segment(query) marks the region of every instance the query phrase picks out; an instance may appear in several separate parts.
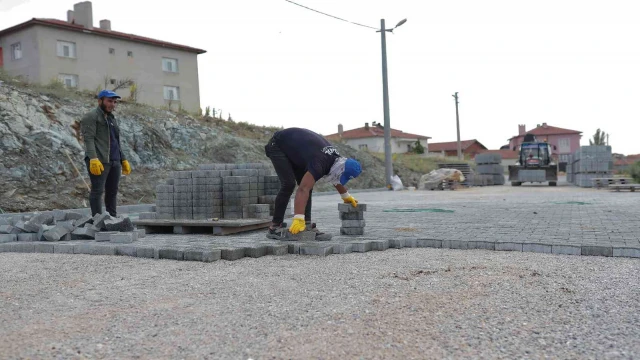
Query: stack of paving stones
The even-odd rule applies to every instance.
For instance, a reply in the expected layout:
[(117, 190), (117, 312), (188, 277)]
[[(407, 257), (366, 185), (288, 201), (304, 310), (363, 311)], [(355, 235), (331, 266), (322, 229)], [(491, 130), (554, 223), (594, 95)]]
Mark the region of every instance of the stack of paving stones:
[[(275, 207), (275, 199), (280, 187), (279, 179), (271, 165), (260, 163), (236, 164), (222, 164), (204, 164), (199, 166), (199, 170), (173, 172), (163, 185), (156, 185), (156, 211), (141, 213), (138, 219), (181, 219), (206, 220), (219, 218), (224, 219), (266, 219), (273, 215)], [(291, 201), (287, 208), (287, 215), (291, 210)]]
[(501, 154), (484, 153), (486, 154), (477, 154), (475, 158), (476, 168), (475, 174), (471, 177), (472, 185), (477, 186), (504, 185), (505, 183), (504, 168), (501, 164), (502, 160)]
[(86, 240), (107, 241), (119, 243), (130, 243), (145, 235), (143, 230), (136, 229), (128, 217), (112, 217), (108, 213), (98, 214), (93, 217), (72, 211), (55, 210), (51, 211), (17, 215), (9, 218), (0, 218), (0, 243), (21, 242), (52, 242), (76, 240)]
[(599, 145), (593, 145), (591, 146), (582, 146), (572, 154), (570, 163), (566, 166), (571, 168), (571, 176), (567, 176), (572, 180), (572, 183), (580, 187), (593, 187), (593, 178), (604, 178), (613, 176), (613, 169), (612, 150), (611, 146)]
[(350, 204), (339, 203), (338, 206), (340, 220), (342, 221), (342, 225), (340, 229), (340, 235), (364, 235), (365, 220), (364, 219), (364, 213), (366, 210), (366, 204), (359, 203), (357, 207), (354, 207)]

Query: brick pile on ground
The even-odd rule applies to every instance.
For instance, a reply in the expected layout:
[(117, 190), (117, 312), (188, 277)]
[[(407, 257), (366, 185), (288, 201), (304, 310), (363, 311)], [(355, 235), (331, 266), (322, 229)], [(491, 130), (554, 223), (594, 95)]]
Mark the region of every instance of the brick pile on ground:
[(476, 167), (476, 172), (471, 176), (470, 183), (474, 186), (505, 185), (504, 168), (503, 164), (501, 166), (502, 158), (501, 154), (486, 153), (476, 155), (475, 159)]
[(365, 220), (364, 219), (364, 213), (366, 210), (366, 204), (359, 203), (357, 207), (354, 207), (350, 204), (344, 204), (340, 203), (342, 204), (338, 204), (339, 216), (342, 223), (340, 230), (340, 235), (364, 235)]
[(115, 238), (119, 242), (133, 242), (140, 236), (144, 237), (144, 230), (137, 230), (128, 217), (112, 217), (108, 213), (98, 214), (93, 217), (72, 211), (54, 210), (45, 212), (38, 212), (31, 214), (18, 215), (8, 218), (0, 218), (0, 243), (15, 242), (31, 242), (44, 241), (51, 242), (75, 240), (87, 240), (110, 241)]
[[(165, 180), (165, 184), (156, 186), (156, 212), (144, 212), (139, 215), (139, 219), (184, 219), (191, 220), (228, 219), (267, 219), (273, 215), (275, 204), (275, 198), (280, 188), (280, 182), (272, 167), (262, 163), (249, 163), (247, 164), (207, 164), (199, 166), (199, 170), (176, 171), (171, 174), (170, 178)], [(290, 212), (290, 202), (286, 212)]]

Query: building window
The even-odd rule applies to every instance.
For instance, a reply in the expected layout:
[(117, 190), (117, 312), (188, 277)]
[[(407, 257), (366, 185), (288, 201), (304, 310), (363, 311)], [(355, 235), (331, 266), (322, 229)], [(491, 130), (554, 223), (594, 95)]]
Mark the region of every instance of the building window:
[(562, 138), (558, 140), (558, 152), (561, 153), (567, 153), (571, 152), (570, 145), (570, 139), (568, 138)]
[(58, 41), (57, 44), (57, 55), (61, 57), (74, 58), (76, 58), (76, 44), (71, 42), (62, 41)]
[(166, 58), (162, 58), (162, 65), (163, 71), (170, 72), (178, 72), (178, 66), (177, 59)]
[(17, 60), (22, 58), (22, 52), (21, 43), (19, 42), (11, 45), (11, 50), (12, 58), (13, 60)]
[(132, 51), (128, 51), (127, 53), (128, 57), (133, 57), (133, 52)]
[(366, 150), (368, 149), (368, 145), (366, 144), (360, 144), (358, 146), (360, 151), (361, 150)]
[(66, 87), (70, 87), (75, 88), (78, 86), (78, 75), (68, 74), (59, 74), (58, 78)]
[(115, 53), (115, 49), (113, 48), (109, 48), (109, 54), (114, 55)]
[(170, 86), (164, 86), (164, 99), (167, 100), (179, 100), (179, 89), (178, 87)]

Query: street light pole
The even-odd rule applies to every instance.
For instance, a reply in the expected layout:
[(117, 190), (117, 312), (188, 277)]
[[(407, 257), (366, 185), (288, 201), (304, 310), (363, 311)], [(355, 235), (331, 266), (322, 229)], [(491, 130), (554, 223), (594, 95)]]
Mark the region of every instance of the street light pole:
[(459, 117), (458, 108), (458, 92), (457, 92), (453, 95), (451, 95), (455, 98), (456, 112), (456, 116), (457, 136), (457, 150), (458, 160), (462, 160), (462, 153), (460, 135)]
[(393, 175), (393, 169), (391, 151), (390, 121), (389, 106), (388, 81), (387, 64), (386, 39), (386, 32), (391, 32), (396, 28), (406, 22), (406, 19), (399, 22), (393, 29), (385, 29), (385, 20), (381, 18), (381, 29), (376, 32), (381, 32), (382, 63), (383, 93), (384, 128), (384, 140), (385, 162), (385, 177), (388, 189), (392, 189), (391, 182), (391, 178)]

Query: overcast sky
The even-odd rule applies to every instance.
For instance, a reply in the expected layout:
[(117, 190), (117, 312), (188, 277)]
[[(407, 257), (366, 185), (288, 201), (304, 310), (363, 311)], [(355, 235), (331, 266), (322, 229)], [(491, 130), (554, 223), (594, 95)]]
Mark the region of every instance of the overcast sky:
[[(404, 18), (409, 20), (387, 37), (391, 124), (394, 129), (431, 136), (433, 142), (456, 140), (454, 92), (459, 92), (461, 133), (462, 140), (476, 138), (490, 149), (498, 148), (517, 132), (518, 124), (526, 124), (528, 130), (540, 123), (582, 131), (585, 146), (598, 127), (609, 133), (614, 153), (640, 153), (638, 137), (640, 113), (637, 103), (640, 98), (640, 35), (639, 2), (632, 0), (593, 1), (589, 0), (486, 1), (468, 0), (445, 1), (417, 0), (294, 0), (301, 4), (344, 19), (378, 28), (383, 17), (391, 27)], [(305, 127), (326, 135), (337, 132), (337, 123), (343, 123), (345, 130), (383, 119), (380, 34), (375, 31), (310, 11), (283, 0), (216, 0), (204, 2), (184, 0), (164, 6), (157, 2), (125, 0), (93, 0), (94, 25), (104, 18), (112, 20), (112, 29), (202, 48), (209, 52), (199, 56), (201, 105), (222, 108), (225, 119), (230, 111), (234, 120), (264, 125)], [(5, 28), (35, 17), (66, 19), (66, 12), (78, 1), (24, 0), (0, 0), (0, 27)]]

